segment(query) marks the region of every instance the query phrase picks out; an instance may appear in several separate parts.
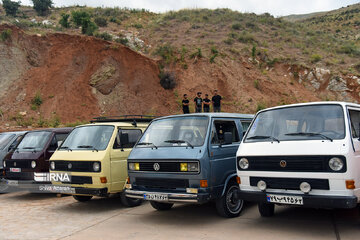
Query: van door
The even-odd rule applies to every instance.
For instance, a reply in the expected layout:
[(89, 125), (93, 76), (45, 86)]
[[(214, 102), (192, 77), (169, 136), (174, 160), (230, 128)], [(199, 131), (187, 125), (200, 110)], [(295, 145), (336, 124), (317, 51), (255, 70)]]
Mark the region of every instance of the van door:
[[(210, 148), (210, 155), (211, 177), (209, 186), (212, 186), (215, 192), (220, 193), (222, 189), (226, 179), (229, 175), (236, 172), (236, 152), (239, 146), (241, 137), (239, 133), (242, 132), (241, 125), (236, 123), (235, 119), (231, 120), (227, 119), (213, 119), (211, 132), (209, 150)], [(232, 135), (232, 139), (231, 143), (225, 144), (225, 133), (229, 133), (229, 131)]]
[(118, 129), (118, 130), (114, 144), (110, 154), (110, 158), (111, 186), (111, 192), (117, 192), (122, 191), (126, 182), (128, 176), (127, 171), (127, 159), (133, 147), (138, 140), (142, 136), (142, 131), (139, 129)]

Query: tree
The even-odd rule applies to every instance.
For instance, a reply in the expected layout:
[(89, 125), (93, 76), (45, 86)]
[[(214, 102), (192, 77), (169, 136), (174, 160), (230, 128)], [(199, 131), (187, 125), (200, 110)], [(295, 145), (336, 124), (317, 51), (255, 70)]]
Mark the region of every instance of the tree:
[(52, 0), (32, 0), (33, 4), (33, 8), (34, 8), (38, 15), (43, 16), (47, 15), (47, 14), (49, 10), (52, 6), (53, 4)]
[(11, 16), (16, 16), (18, 9), (20, 6), (21, 2), (19, 1), (20, 2), (16, 2), (9, 0), (2, 0), (3, 4), (3, 8), (5, 9), (6, 15)]
[(61, 16), (61, 18), (59, 22), (60, 25), (65, 28), (69, 28), (70, 26), (70, 24), (68, 20), (69, 20), (70, 15), (66, 13), (62, 13)]

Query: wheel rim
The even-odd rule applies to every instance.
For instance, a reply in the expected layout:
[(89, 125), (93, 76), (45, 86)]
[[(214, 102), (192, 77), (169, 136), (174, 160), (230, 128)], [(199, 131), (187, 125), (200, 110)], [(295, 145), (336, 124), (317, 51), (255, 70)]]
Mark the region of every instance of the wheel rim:
[(235, 214), (239, 213), (243, 205), (243, 200), (235, 197), (235, 192), (238, 191), (238, 187), (236, 186), (231, 186), (227, 192), (226, 197), (226, 203), (227, 209), (233, 214)]

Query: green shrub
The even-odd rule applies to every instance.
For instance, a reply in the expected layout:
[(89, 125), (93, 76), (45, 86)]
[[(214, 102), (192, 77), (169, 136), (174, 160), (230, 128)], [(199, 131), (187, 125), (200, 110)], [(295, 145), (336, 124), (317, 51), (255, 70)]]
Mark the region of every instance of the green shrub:
[(4, 10), (5, 10), (6, 15), (10, 16), (14, 16), (15, 17), (18, 11), (18, 9), (20, 6), (21, 2), (19, 1), (20, 2), (16, 2), (9, 0), (2, 0)]
[(234, 41), (232, 37), (231, 39), (230, 37), (226, 39), (225, 38), (224, 43), (225, 43), (229, 45), (232, 45)]
[(82, 24), (82, 33), (88, 35), (88, 36), (92, 36), (97, 29), (98, 29), (97, 25), (89, 19), (85, 20), (84, 20)]
[(95, 33), (95, 37), (108, 41), (111, 41), (112, 39), (112, 35), (108, 34), (110, 33), (104, 32), (102, 33)]
[(360, 49), (355, 46), (354, 44), (349, 43), (345, 45), (340, 47), (341, 48), (336, 51), (339, 53), (344, 53), (351, 56), (360, 56)]
[(218, 54), (219, 53), (215, 46), (212, 46), (211, 49), (211, 53), (216, 54)]
[(107, 19), (103, 17), (96, 17), (94, 20), (95, 23), (100, 27), (106, 27), (107, 25)]
[(134, 27), (138, 29), (143, 28), (143, 25), (139, 23), (136, 23), (132, 25)]
[(127, 46), (129, 41), (127, 38), (118, 38), (114, 41), (116, 42)]
[(196, 58), (194, 57), (202, 58), (203, 57), (201, 48), (198, 48), (197, 51), (196, 51), (190, 55), (190, 58)]
[(313, 54), (312, 56), (311, 54), (311, 59), (310, 59), (312, 63), (315, 63), (321, 61), (322, 57), (321, 55), (317, 54)]
[(11, 29), (6, 29), (2, 31), (0, 35), (0, 40), (4, 42), (5, 41), (9, 39), (10, 39), (12, 33)]
[(173, 73), (167, 72), (161, 72), (159, 75), (160, 80), (160, 84), (163, 88), (167, 90), (172, 89), (176, 87), (176, 79)]
[(70, 14), (64, 13), (61, 14), (61, 20), (60, 18), (59, 23), (62, 27), (66, 28), (69, 28), (70, 26), (69, 20), (70, 16)]
[(215, 58), (218, 56), (218, 53), (213, 54), (210, 58), (210, 63), (214, 63), (215, 62)]
[(31, 105), (32, 103), (31, 108), (33, 110), (37, 110), (43, 102), (42, 98), (39, 92), (38, 91), (32, 100), (31, 101)]
[(175, 48), (169, 44), (164, 44), (166, 45), (162, 45), (158, 46), (155, 52), (155, 55), (161, 56), (164, 61), (168, 64), (174, 60), (175, 58)]
[(232, 29), (236, 30), (240, 30), (242, 25), (240, 23), (236, 23), (232, 25)]
[(253, 45), (251, 53), (253, 61), (254, 59), (255, 61), (256, 53), (256, 47), (257, 46)]
[(246, 43), (250, 43), (255, 42), (255, 40), (254, 36), (249, 33), (245, 31), (244, 31), (239, 35), (238, 40), (239, 42)]
[(80, 10), (81, 11), (72, 11), (71, 14), (71, 20), (77, 27), (82, 26), (83, 22), (85, 21), (89, 21), (90, 19), (90, 14), (88, 12)]
[(33, 4), (33, 7), (35, 11), (36, 11), (39, 16), (46, 16), (48, 14), (49, 10), (52, 6), (53, 4), (52, 0), (32, 0)]
[(254, 80), (254, 87), (259, 90), (260, 89), (259, 80), (255, 79), (257, 80)]

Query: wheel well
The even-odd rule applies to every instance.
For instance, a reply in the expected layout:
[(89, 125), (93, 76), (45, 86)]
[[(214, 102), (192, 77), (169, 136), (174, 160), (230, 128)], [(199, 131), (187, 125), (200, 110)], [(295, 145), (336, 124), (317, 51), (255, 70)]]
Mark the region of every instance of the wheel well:
[(226, 189), (229, 185), (230, 184), (237, 183), (236, 180), (237, 174), (233, 174), (229, 176), (228, 176), (225, 182), (223, 190), (221, 195), (222, 197), (225, 193)]

